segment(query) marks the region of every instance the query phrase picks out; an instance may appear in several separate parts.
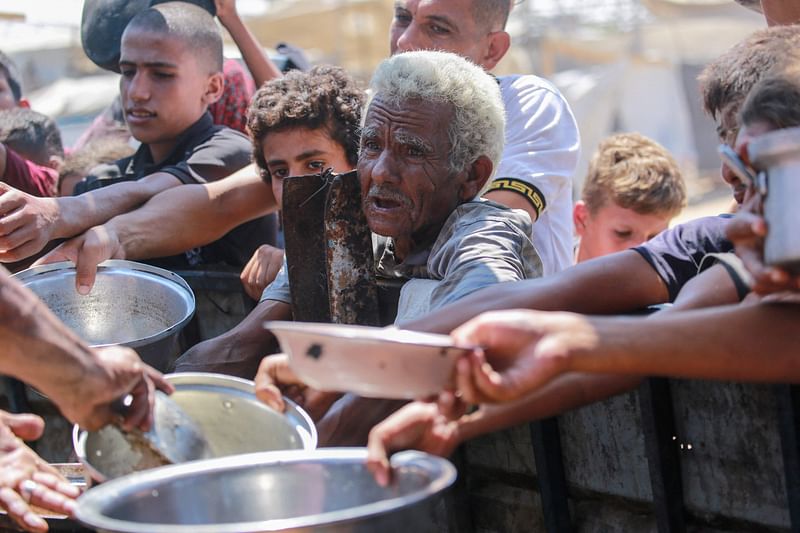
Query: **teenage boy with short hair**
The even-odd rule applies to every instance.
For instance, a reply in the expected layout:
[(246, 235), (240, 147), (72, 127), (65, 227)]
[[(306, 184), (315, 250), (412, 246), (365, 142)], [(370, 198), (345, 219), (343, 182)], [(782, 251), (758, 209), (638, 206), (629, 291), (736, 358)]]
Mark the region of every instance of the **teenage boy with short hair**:
[[(157, 193), (179, 185), (219, 180), (247, 165), (250, 158), (250, 143), (246, 136), (225, 127), (214, 126), (207, 110), (209, 104), (216, 101), (223, 92), (222, 59), (222, 40), (213, 18), (202, 8), (181, 2), (167, 2), (139, 13), (131, 20), (122, 36), (120, 66), (122, 74), (120, 89), (123, 111), (132, 135), (143, 143), (133, 156), (96, 170), (83, 187), (91, 192), (71, 198), (38, 199), (10, 190), (0, 196), (0, 261), (10, 261), (37, 253), (50, 239), (72, 236), (141, 204)], [(252, 238), (260, 235), (256, 228), (220, 243), (219, 256), (236, 256), (231, 262), (243, 264), (255, 248)], [(188, 256), (181, 263), (195, 264), (196, 256)], [(201, 257), (205, 262), (219, 258)]]

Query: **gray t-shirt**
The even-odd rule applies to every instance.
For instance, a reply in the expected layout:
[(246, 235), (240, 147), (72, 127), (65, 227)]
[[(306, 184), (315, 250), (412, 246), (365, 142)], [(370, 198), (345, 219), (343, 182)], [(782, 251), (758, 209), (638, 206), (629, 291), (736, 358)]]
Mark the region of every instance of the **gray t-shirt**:
[[(384, 278), (425, 279), (439, 281), (430, 292), (429, 310), (440, 308), (484, 287), (497, 283), (540, 277), (542, 273), (542, 263), (531, 241), (531, 224), (529, 216), (523, 210), (514, 210), (482, 198), (462, 204), (449, 216), (434, 243), (429, 247), (412, 252), (401, 264), (395, 261), (392, 239), (376, 238), (377, 275)], [(264, 291), (261, 299), (292, 303), (285, 258), (283, 267), (274, 281)]]

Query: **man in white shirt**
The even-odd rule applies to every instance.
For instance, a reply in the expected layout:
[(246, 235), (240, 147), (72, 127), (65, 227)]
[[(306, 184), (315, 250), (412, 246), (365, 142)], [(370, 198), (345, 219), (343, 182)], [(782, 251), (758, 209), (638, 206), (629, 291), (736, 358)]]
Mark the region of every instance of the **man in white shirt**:
[[(533, 223), (532, 240), (542, 260), (544, 275), (560, 271), (572, 264), (572, 176), (578, 160), (580, 143), (577, 126), (569, 106), (555, 87), (547, 81), (533, 75), (512, 75), (498, 78), (506, 113), (505, 148), (493, 182), (486, 197), (509, 207), (526, 210)], [(510, 48), (510, 35), (504, 30), (511, 8), (511, 0), (397, 0), (390, 34), (390, 49), (392, 54), (411, 50), (434, 49), (457, 53), (489, 71), (495, 67)]]

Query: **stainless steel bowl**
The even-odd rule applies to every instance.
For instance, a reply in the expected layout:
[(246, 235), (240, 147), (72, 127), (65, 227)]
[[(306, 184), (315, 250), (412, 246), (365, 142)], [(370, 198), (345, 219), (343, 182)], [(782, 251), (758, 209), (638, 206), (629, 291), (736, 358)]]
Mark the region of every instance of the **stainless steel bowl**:
[[(317, 433), (313, 422), (303, 410), (290, 400), (284, 398), (287, 407), (285, 413), (278, 413), (257, 399), (252, 381), (225, 375), (206, 373), (177, 373), (164, 376), (175, 388), (172, 399), (199, 427), (209, 446), (212, 457), (223, 457), (238, 454), (277, 450), (314, 449), (317, 444)], [(94, 432), (84, 431), (76, 425), (73, 429), (73, 445), (77, 455), (93, 482), (102, 482), (134, 471), (140, 457), (115, 427), (109, 426)]]
[(41, 298), (57, 317), (91, 346), (123, 345), (135, 348), (145, 362), (163, 371), (179, 353), (178, 334), (191, 318), (195, 309), (194, 293), (183, 279), (170, 271), (131, 261), (109, 260), (99, 266), (95, 285), (88, 295), (82, 296), (75, 289), (75, 267), (70, 261), (30, 268), (14, 276)]
[(208, 460), (164, 467), (123, 477), (87, 491), (78, 501), (76, 518), (81, 522), (100, 531), (123, 533), (234, 533), (277, 531), (381, 531), (414, 532), (431, 531), (435, 524), (432, 518), (437, 495), (452, 484), (456, 476), (455, 468), (447, 460), (418, 452), (403, 452), (393, 456), (394, 477), (391, 486), (379, 487), (366, 467), (366, 450), (362, 448), (332, 448), (301, 452), (271, 452)]

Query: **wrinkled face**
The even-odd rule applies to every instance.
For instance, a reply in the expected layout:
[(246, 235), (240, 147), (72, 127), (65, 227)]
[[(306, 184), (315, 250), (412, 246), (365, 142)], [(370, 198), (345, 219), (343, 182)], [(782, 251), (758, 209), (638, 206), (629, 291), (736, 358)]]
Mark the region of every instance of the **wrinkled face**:
[(192, 53), (187, 44), (174, 37), (133, 27), (125, 31), (122, 39), (120, 65), (121, 73), (120, 88), (122, 103), (126, 121), (134, 138), (150, 146), (153, 158), (157, 161), (166, 156), (174, 145), (174, 139), (199, 119), (210, 104), (218, 98), (212, 87), (212, 78), (222, 76), (209, 74), (207, 67)]
[(320, 173), (329, 167), (336, 173), (343, 173), (352, 170), (352, 165), (348, 162), (344, 148), (337, 142), (332, 139), (325, 128), (312, 129), (304, 128), (295, 128), (268, 133), (261, 141), (261, 146), (270, 176), (272, 190), (277, 203), (281, 207), (282, 201), (283, 180), (287, 177)]
[(585, 215), (582, 220), (576, 220), (576, 232), (581, 238), (578, 262), (628, 249), (639, 245), (650, 239), (668, 227), (669, 221), (672, 218), (670, 214), (660, 213), (641, 214), (633, 210), (624, 208), (611, 201), (593, 213), (586, 209)]
[(450, 145), (447, 129), (454, 112), (449, 104), (411, 99), (396, 105), (385, 102), (377, 95), (368, 108), (362, 133), (358, 170), (361, 183), (362, 204), (370, 228), (374, 233), (399, 239), (420, 238), (433, 231), (435, 236), (446, 218), (463, 201), (468, 200), (464, 185), (468, 174), (467, 170), (456, 173), (450, 170), (448, 160)]
[(483, 61), (488, 43), (488, 35), (484, 28), (478, 25), (473, 18), (472, 7), (473, 0), (397, 0), (395, 4), (395, 12), (390, 31), (390, 49), (392, 56), (396, 53), (415, 50), (438, 50), (456, 53), (485, 68), (490, 68), (494, 65), (484, 65)]
[(6, 110), (14, 108), (17, 104), (14, 98), (14, 96), (7, 78), (1, 71), (0, 74), (0, 110)]

